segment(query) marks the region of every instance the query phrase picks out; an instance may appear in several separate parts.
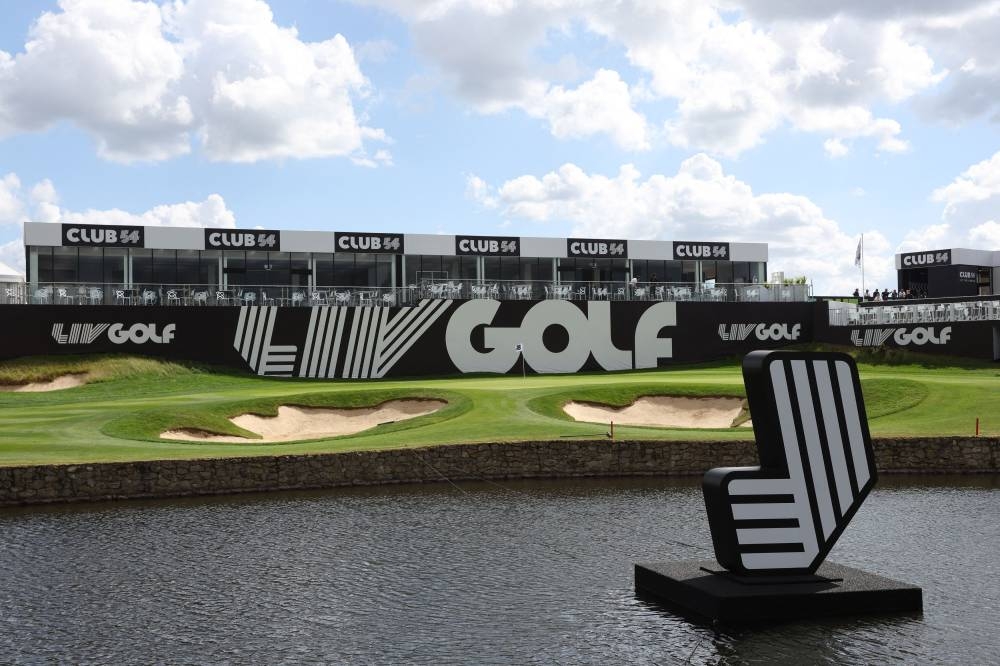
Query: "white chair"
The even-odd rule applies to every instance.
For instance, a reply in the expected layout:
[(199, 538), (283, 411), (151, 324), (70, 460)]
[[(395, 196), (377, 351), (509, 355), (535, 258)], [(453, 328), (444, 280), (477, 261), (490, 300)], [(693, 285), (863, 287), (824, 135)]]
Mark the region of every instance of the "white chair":
[(638, 299), (644, 300), (647, 298), (648, 288), (642, 287), (636, 287), (633, 293), (635, 298)]
[(216, 299), (216, 303), (222, 305), (230, 305), (232, 301), (232, 296), (228, 291), (222, 290), (216, 290), (215, 295)]
[(207, 305), (208, 297), (208, 291), (204, 290), (193, 292), (192, 300), (194, 304), (203, 306)]
[(240, 298), (244, 306), (255, 305), (256, 303), (256, 292), (250, 291), (246, 291), (241, 294)]
[(328, 305), (328, 297), (327, 292), (323, 291), (318, 291), (314, 290), (310, 292), (309, 299), (311, 305)]
[(166, 293), (166, 301), (167, 305), (181, 305), (181, 298), (178, 290), (174, 289), (169, 289)]
[(360, 306), (373, 306), (374, 300), (372, 292), (364, 291), (360, 291), (358, 294), (358, 302)]
[(382, 294), (381, 303), (384, 306), (396, 306), (396, 294), (392, 292)]
[(291, 296), (290, 303), (293, 306), (299, 306), (303, 304), (305, 300), (305, 293), (298, 291), (294, 291)]
[(148, 306), (155, 305), (158, 299), (157, 292), (147, 289), (142, 292), (142, 304)]
[(104, 299), (104, 294), (103, 289), (99, 288), (90, 288), (88, 292), (88, 296), (90, 304), (99, 304), (103, 303)]
[(48, 304), (50, 297), (50, 291), (46, 288), (39, 288), (34, 291), (32, 299), (34, 303), (41, 304)]
[(351, 292), (345, 291), (342, 292), (338, 291), (334, 293), (334, 300), (337, 305), (342, 306), (347, 306), (351, 304), (352, 297)]
[(71, 304), (73, 301), (66, 288), (57, 288), (57, 294), (59, 303), (64, 304)]

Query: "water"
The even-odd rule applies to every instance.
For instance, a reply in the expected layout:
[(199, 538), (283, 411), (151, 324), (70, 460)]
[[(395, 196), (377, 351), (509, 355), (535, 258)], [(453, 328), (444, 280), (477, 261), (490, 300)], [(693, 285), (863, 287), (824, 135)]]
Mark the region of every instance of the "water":
[(0, 510), (0, 663), (427, 663), (541, 664), (562, 663), (638, 664), (703, 663), (983, 663), (1000, 659), (997, 616), (1000, 610), (1000, 477), (932, 478), (883, 479), (829, 558), (924, 587), (925, 613), (901, 617), (826, 620), (740, 630), (694, 626), (633, 594), (633, 562), (709, 557), (710, 540), (699, 490), (694, 481), (634, 480), (459, 484)]

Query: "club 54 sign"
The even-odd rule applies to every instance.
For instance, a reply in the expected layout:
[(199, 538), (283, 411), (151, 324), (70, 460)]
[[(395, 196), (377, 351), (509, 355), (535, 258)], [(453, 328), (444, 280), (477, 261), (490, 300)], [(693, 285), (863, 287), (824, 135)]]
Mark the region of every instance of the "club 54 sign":
[(280, 251), (280, 231), (268, 230), (250, 230), (246, 231), (205, 229), (205, 249), (261, 250)]
[(509, 237), (455, 236), (455, 255), (468, 256), (519, 256), (520, 252), (518, 238)]
[(674, 241), (673, 248), (674, 259), (705, 259), (730, 260), (730, 243), (711, 243)]
[(350, 252), (392, 254), (404, 254), (403, 236), (401, 234), (337, 232), (335, 236), (335, 242), (336, 252)]
[(88, 225), (62, 224), (62, 246), (122, 247), (144, 247), (144, 231), (142, 227), (116, 227), (100, 225)]
[(901, 254), (901, 266), (904, 268), (909, 268), (929, 266), (936, 266), (951, 265), (950, 251), (946, 250), (924, 252)]
[(628, 257), (627, 241), (607, 239), (567, 239), (567, 257), (597, 258), (624, 258)]
[[(644, 311), (635, 325), (632, 349), (620, 349), (612, 340), (611, 302), (590, 301), (586, 312), (572, 302), (556, 300), (542, 301), (531, 307), (516, 326), (500, 326), (492, 323), (502, 303), (493, 299), (470, 300), (458, 307), (449, 320), (446, 333), (447, 352), (452, 362), (460, 372), (484, 372), (505, 373), (511, 370), (522, 354), (526, 363), (537, 373), (572, 373), (583, 369), (591, 356), (604, 370), (619, 370), (657, 367), (659, 359), (671, 358), (673, 354), (673, 338), (659, 336), (662, 328), (676, 326), (676, 304), (671, 302), (657, 303)], [(546, 347), (545, 334), (550, 327), (561, 327), (567, 343), (560, 349)], [(473, 331), (484, 326), (482, 350), (473, 345)]]

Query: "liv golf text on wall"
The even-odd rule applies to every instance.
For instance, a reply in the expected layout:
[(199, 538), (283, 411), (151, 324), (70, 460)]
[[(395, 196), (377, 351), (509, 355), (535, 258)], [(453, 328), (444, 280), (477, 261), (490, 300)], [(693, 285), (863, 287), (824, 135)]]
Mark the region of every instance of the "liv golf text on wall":
[[(773, 348), (812, 338), (811, 304), (734, 303), (721, 310), (713, 304), (648, 301), (522, 301), (426, 299), (401, 306), (225, 307), (207, 308), (160, 306), (94, 306), (78, 309), (55, 305), (1, 305), (0, 313), (19, 325), (0, 328), (0, 358), (42, 354), (134, 352), (250, 370), (256, 374), (318, 378), (368, 378), (449, 375), (460, 373), (521, 373), (521, 360), (527, 373), (553, 373), (650, 368), (714, 359), (766, 346)], [(732, 319), (756, 324), (731, 324)]]

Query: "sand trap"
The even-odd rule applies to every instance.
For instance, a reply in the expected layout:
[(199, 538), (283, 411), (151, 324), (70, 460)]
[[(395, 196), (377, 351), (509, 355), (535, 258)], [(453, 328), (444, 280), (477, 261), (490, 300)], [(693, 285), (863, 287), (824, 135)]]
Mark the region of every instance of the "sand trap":
[(161, 434), (162, 438), (176, 440), (206, 442), (245, 443), (256, 444), (327, 438), (351, 434), (372, 428), (383, 423), (410, 419), (435, 412), (448, 404), (444, 401), (434, 400), (393, 400), (374, 408), (346, 409), (279, 406), (277, 417), (264, 417), (252, 414), (245, 414), (230, 419), (235, 425), (261, 435), (263, 439), (250, 439), (241, 437), (218, 435), (191, 429), (182, 429), (167, 431)]
[(616, 408), (592, 403), (570, 402), (563, 408), (574, 420), (607, 424), (611, 421), (618, 425), (631, 425), (688, 428), (728, 428), (740, 413), (743, 401), (739, 398), (696, 398), (661, 396), (641, 397), (633, 404), (623, 408)]
[(0, 392), (39, 392), (60, 390), (78, 387), (86, 383), (89, 377), (85, 374), (72, 374), (61, 376), (46, 382), (36, 382), (18, 385), (0, 385)]

